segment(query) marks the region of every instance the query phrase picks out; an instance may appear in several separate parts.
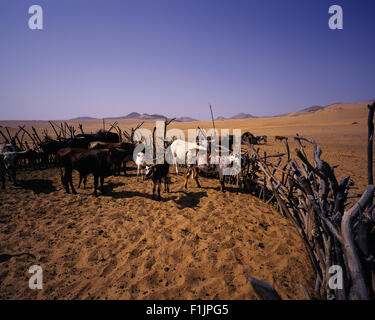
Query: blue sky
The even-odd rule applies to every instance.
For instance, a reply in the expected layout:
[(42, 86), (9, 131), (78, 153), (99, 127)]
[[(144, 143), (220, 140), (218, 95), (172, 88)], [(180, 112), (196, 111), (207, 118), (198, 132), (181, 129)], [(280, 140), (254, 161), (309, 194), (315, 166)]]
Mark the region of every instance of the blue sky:
[[(76, 0), (0, 0), (0, 119), (67, 119), (79, 116), (107, 117), (124, 115), (133, 111), (164, 114), (168, 116), (189, 116), (202, 120), (209, 119), (209, 102), (213, 105), (215, 116), (229, 116), (241, 112), (262, 116), (281, 114), (314, 105), (326, 105), (340, 101), (357, 102), (375, 98), (375, 18), (375, 2), (371, 0), (354, 1), (328, 0)], [(34, 4), (42, 5), (44, 13), (44, 30), (34, 32), (28, 28), (28, 7)], [(344, 30), (333, 31), (328, 28), (328, 7), (334, 4), (342, 5), (344, 12)]]

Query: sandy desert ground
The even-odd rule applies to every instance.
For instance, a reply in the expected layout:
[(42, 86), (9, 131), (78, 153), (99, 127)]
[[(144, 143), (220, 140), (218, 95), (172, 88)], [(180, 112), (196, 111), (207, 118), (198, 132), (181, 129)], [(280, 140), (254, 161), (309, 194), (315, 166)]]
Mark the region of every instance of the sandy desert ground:
[[(159, 202), (151, 200), (151, 186), (149, 182), (136, 181), (136, 172), (133, 164), (128, 177), (120, 176), (107, 178), (105, 184), (106, 194), (97, 198), (92, 195), (92, 177), (89, 181), (88, 190), (79, 190), (79, 195), (67, 195), (60, 185), (58, 168), (19, 172), (20, 185), (16, 187), (9, 185), (7, 192), (0, 190), (0, 299), (257, 299), (246, 277), (251, 276), (271, 283), (284, 299), (305, 299), (299, 284), (304, 284), (312, 293), (314, 286), (314, 276), (305, 250), (294, 227), (275, 210), (258, 199), (247, 194), (238, 193), (233, 185), (223, 194), (218, 192), (218, 180), (201, 178), (202, 189), (198, 189), (192, 181), (187, 192), (183, 191), (183, 176), (172, 175), (171, 194), (163, 194), (163, 201)], [(353, 191), (360, 194), (366, 185), (367, 103), (353, 104), (337, 104), (312, 114), (292, 115), (268, 118), (216, 121), (216, 128), (237, 128), (269, 137), (268, 145), (260, 147), (269, 153), (284, 151), (284, 145), (273, 140), (274, 135), (284, 135), (289, 137), (292, 153), (296, 145), (291, 138), (297, 133), (315, 140), (323, 149), (322, 158), (332, 165), (339, 165), (336, 171), (338, 177), (351, 176), (359, 189)], [(33, 263), (43, 267), (44, 285), (43, 290), (30, 290), (28, 286), (28, 269)], [(40, 129), (50, 126), (44, 121), (0, 121), (0, 125), (16, 128), (22, 124)], [(211, 128), (211, 122), (193, 122), (189, 123), (172, 123), (170, 128)], [(100, 120), (81, 121), (86, 131), (95, 131), (103, 125)], [(119, 120), (119, 127), (128, 128), (135, 126), (134, 120)], [(147, 121), (143, 127), (152, 128), (155, 122)], [(76, 127), (80, 121), (71, 121)]]

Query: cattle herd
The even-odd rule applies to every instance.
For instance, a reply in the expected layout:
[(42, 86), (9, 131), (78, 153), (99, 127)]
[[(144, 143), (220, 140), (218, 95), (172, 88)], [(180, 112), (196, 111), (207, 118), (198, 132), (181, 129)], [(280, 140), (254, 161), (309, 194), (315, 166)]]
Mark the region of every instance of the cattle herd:
[[(34, 148), (24, 148), (21, 143), (22, 149), (18, 146), (15, 139), (9, 139), (4, 143), (0, 143), (0, 171), (1, 187), (5, 189), (6, 176), (17, 186), (17, 169), (23, 165), (35, 169), (56, 166), (60, 169), (61, 182), (67, 193), (77, 194), (72, 177), (73, 169), (79, 172), (79, 180), (78, 189), (82, 184), (85, 189), (88, 176), (92, 174), (94, 178), (94, 195), (98, 196), (98, 190), (104, 193), (103, 185), (105, 178), (111, 175), (120, 175), (121, 171), (126, 175), (126, 163), (133, 160), (137, 167), (137, 182), (141, 174), (142, 180), (151, 179), (153, 186), (153, 200), (155, 196), (156, 187), (158, 187), (158, 200), (161, 200), (160, 191), (162, 181), (165, 186), (164, 191), (169, 192), (169, 163), (146, 165), (145, 152), (134, 151), (139, 144), (145, 144), (145, 141), (135, 143), (133, 138), (134, 128), (131, 135), (126, 135), (128, 142), (122, 142), (121, 134), (103, 130), (89, 134), (82, 133), (68, 137), (62, 137), (57, 133), (57, 139), (52, 139), (47, 135), (42, 139), (33, 139)], [(187, 189), (189, 176), (196, 181), (196, 186), (200, 187), (198, 176), (204, 174), (212, 174), (219, 177), (222, 192), (225, 190), (223, 173), (226, 168), (232, 167), (234, 163), (240, 163), (240, 158), (233, 153), (233, 136), (229, 136), (229, 154), (219, 157), (213, 161), (215, 155), (211, 155), (211, 138), (195, 143), (188, 142), (178, 139), (163, 143), (166, 150), (168, 146), (178, 175), (178, 165), (184, 164), (187, 169), (185, 180), (185, 189)], [(258, 144), (262, 141), (267, 143), (267, 136), (261, 136), (257, 137), (246, 131), (242, 136), (242, 142), (246, 141), (252, 144)], [(146, 149), (144, 145), (136, 149), (139, 150)], [(199, 151), (206, 151), (201, 157)]]

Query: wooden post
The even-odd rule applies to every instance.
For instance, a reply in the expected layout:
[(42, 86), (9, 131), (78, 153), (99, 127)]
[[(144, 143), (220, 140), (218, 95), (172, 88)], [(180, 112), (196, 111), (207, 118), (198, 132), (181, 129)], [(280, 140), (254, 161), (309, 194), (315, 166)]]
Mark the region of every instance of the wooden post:
[[(266, 182), (267, 184), (266, 180), (267, 182), (266, 178), (266, 174), (264, 173), (263, 189), (263, 201), (267, 200), (266, 199)], [(268, 153), (264, 152), (264, 163), (266, 167), (267, 165), (267, 154)]]
[(368, 148), (367, 152), (368, 160), (368, 184), (373, 186), (373, 147), (374, 129), (374, 125), (373, 121), (375, 108), (375, 101), (372, 105), (368, 105), (369, 112), (368, 117)]
[(210, 103), (210, 110), (213, 126), (214, 131), (215, 135), (215, 140), (216, 138), (216, 132), (214, 120), (212, 108), (212, 107)]
[(0, 133), (3, 138), (4, 138), (5, 142), (5, 143), (9, 143), (9, 142), (8, 138), (4, 135), (2, 131), (0, 129)]

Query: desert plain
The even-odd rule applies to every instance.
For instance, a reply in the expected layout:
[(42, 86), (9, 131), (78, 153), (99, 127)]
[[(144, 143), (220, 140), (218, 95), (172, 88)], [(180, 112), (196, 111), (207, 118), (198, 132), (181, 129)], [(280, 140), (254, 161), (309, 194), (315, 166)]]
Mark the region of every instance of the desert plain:
[[(62, 187), (58, 168), (19, 171), (17, 187), (7, 182), (7, 191), (0, 190), (0, 299), (257, 299), (247, 276), (270, 282), (284, 299), (305, 299), (300, 284), (305, 285), (310, 292), (314, 291), (314, 275), (305, 249), (294, 226), (271, 206), (251, 195), (238, 192), (236, 186), (230, 185), (225, 193), (219, 192), (219, 180), (200, 178), (202, 188), (197, 188), (192, 180), (187, 191), (183, 189), (184, 175), (176, 175), (171, 167), (171, 193), (163, 193), (161, 202), (151, 200), (152, 190), (150, 181), (137, 181), (135, 164), (129, 163), (128, 176), (111, 176), (105, 180), (105, 194), (98, 197), (92, 196), (93, 178), (89, 178), (87, 189), (79, 189), (79, 195), (66, 194)], [(322, 158), (331, 165), (338, 165), (335, 170), (337, 178), (349, 176), (356, 182), (352, 193), (362, 193), (367, 183), (367, 102), (353, 104), (337, 103), (312, 113), (301, 112), (275, 117), (215, 121), (216, 129), (239, 129), (258, 135), (268, 135), (268, 144), (257, 146), (269, 154), (285, 151), (285, 144), (273, 141), (276, 135), (288, 136), (292, 157), (297, 146), (293, 138), (296, 133), (316, 141), (323, 151)], [(29, 289), (29, 266), (41, 265), (43, 272), (43, 290)], [(34, 126), (40, 133), (45, 127), (51, 129), (47, 121), (0, 121), (0, 125), (16, 129), (19, 125)], [(169, 128), (180, 128), (186, 132), (188, 128), (212, 128), (211, 122), (172, 122)], [(67, 121), (76, 128), (80, 122), (87, 133), (102, 128), (102, 120)], [(126, 129), (136, 126), (140, 120), (117, 120), (120, 127)], [(142, 127), (152, 129), (156, 122), (147, 119)], [(78, 184), (78, 174), (74, 174), (75, 184)], [(313, 150), (308, 147), (311, 161)]]

